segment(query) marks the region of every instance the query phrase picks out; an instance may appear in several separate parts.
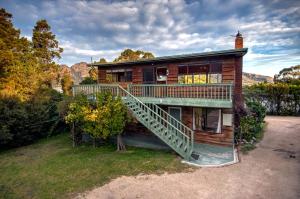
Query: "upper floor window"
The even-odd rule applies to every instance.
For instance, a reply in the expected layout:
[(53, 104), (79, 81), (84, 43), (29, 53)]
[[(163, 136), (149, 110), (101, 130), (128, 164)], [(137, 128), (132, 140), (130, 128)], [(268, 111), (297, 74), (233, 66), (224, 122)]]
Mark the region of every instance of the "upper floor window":
[(212, 63), (214, 64), (198, 66), (197, 65), (193, 66), (180, 66), (178, 72), (178, 83), (181, 84), (197, 84), (216, 83), (221, 83), (222, 81), (222, 76), (221, 71), (222, 69), (221, 64), (216, 63)]
[(132, 71), (126, 70), (127, 71), (120, 69), (122, 70), (108, 70), (106, 76), (106, 80), (109, 82), (131, 82), (132, 80)]

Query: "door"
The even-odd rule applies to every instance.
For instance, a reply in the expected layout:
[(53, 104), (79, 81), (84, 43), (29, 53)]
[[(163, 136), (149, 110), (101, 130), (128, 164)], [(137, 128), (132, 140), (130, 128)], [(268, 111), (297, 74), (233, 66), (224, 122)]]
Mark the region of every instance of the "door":
[[(154, 69), (153, 67), (149, 67), (147, 68), (143, 68), (143, 84), (154, 84), (155, 82), (155, 74)], [(152, 97), (154, 94), (154, 87), (150, 86), (148, 87), (146, 86), (141, 88), (144, 90), (142, 90), (143, 96), (148, 97)]]
[(169, 114), (179, 121), (181, 121), (181, 108), (179, 107), (169, 107), (168, 110)]
[[(168, 113), (176, 119), (181, 122), (182, 117), (181, 112), (181, 108), (179, 107), (169, 107), (168, 109)], [(178, 126), (177, 122), (171, 119), (169, 119), (169, 122), (176, 128), (182, 131), (182, 130), (180, 126)], [(178, 136), (179, 136), (176, 131), (175, 135)]]

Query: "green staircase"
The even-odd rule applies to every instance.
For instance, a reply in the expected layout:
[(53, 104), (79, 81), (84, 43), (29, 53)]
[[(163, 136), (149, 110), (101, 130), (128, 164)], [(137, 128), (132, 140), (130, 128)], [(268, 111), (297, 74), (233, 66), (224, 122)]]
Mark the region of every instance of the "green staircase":
[(102, 85), (98, 84), (96, 85), (92, 85), (80, 87), (73, 87), (73, 96), (81, 92), (91, 96), (93, 96), (98, 92), (110, 92), (116, 96), (120, 96), (124, 103), (140, 123), (141, 123), (150, 130), (165, 143), (175, 151), (182, 157), (187, 160), (192, 159), (191, 155), (193, 151), (194, 139), (194, 132), (189, 128), (179, 121), (173, 117), (168, 113), (155, 104), (146, 104), (141, 101), (136, 97), (126, 90), (119, 85)]

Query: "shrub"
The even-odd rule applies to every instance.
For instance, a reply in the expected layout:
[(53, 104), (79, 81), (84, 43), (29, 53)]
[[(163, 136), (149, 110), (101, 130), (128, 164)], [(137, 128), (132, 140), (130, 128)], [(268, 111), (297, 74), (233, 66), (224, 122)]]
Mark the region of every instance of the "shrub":
[(264, 119), (266, 115), (266, 108), (256, 101), (247, 101), (246, 103), (248, 112), (246, 116), (241, 117), (240, 128), (241, 128), (242, 138), (244, 140), (247, 142), (253, 142), (262, 138), (262, 133), (264, 125)]
[(246, 98), (252, 101), (256, 101), (263, 105), (267, 109), (268, 114), (275, 115), (300, 115), (300, 85), (297, 84), (279, 82), (277, 83), (260, 83), (245, 87), (243, 91)]
[(7, 148), (16, 147), (24, 145), (29, 144), (40, 138), (48, 136), (52, 134), (59, 123), (59, 116), (57, 108), (57, 103), (62, 99), (62, 95), (52, 89), (45, 88), (47, 89), (41, 89), (27, 101), (21, 101), (16, 98), (8, 97), (1, 97), (0, 100), (0, 148)]
[[(74, 101), (69, 104), (69, 109), (65, 118), (67, 123), (74, 123), (85, 133), (89, 134), (94, 140), (98, 138), (107, 139), (108, 137), (118, 135), (118, 149), (125, 149), (120, 139), (120, 135), (123, 131), (125, 127), (126, 122), (128, 121), (128, 117), (127, 110), (120, 97), (113, 97), (111, 93), (101, 93), (96, 95), (96, 100), (88, 100), (86, 96), (81, 96), (74, 99)], [(73, 129), (73, 134), (75, 132)]]

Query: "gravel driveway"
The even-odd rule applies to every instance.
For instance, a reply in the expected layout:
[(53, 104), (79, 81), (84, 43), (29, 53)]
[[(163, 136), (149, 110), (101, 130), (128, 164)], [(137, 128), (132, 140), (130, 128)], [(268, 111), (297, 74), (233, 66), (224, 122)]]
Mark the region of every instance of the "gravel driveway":
[(300, 117), (272, 117), (268, 116), (266, 120), (268, 124), (264, 138), (257, 146), (258, 147), (247, 155), (241, 155), (241, 162), (237, 164), (220, 168), (200, 168), (190, 173), (182, 173), (158, 175), (147, 175), (132, 177), (120, 177), (105, 185), (95, 189), (80, 196), (88, 199), (99, 198), (127, 198), (143, 198), (152, 199), (160, 198), (164, 199), (169, 198), (183, 198), (187, 199), (212, 198), (253, 198), (292, 199), (300, 198)]

